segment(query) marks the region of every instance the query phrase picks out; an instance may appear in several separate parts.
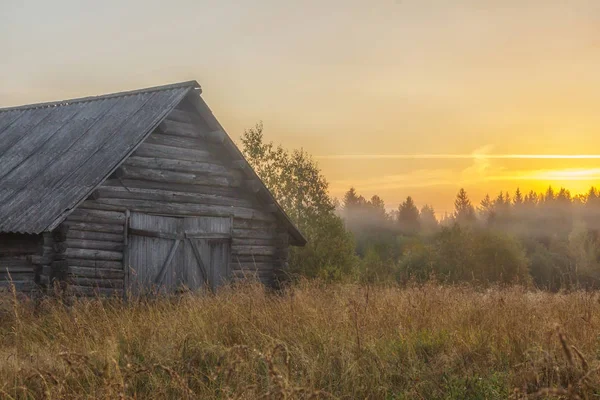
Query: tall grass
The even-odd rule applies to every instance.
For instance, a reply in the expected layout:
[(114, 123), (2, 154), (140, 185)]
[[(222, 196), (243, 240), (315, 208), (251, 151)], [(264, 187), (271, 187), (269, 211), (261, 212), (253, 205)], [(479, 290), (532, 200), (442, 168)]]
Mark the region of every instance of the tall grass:
[(77, 398), (184, 398), (321, 398), (456, 399), (555, 398), (596, 398), (600, 392), (598, 374), (600, 347), (600, 296), (595, 293), (576, 292), (555, 294), (528, 291), (518, 287), (480, 291), (473, 288), (430, 284), (405, 288), (377, 286), (330, 285), (305, 281), (281, 294), (268, 293), (258, 284), (245, 284), (225, 288), (216, 295), (181, 295), (174, 297), (133, 301), (126, 305), (118, 300), (75, 300), (66, 304), (56, 299), (37, 301), (16, 298), (17, 293), (0, 297), (0, 398), (60, 399)]

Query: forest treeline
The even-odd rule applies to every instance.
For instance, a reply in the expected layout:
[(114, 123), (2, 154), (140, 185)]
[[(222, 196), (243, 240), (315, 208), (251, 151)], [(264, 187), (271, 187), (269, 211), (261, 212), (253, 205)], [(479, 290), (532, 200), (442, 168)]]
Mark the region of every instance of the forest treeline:
[(314, 160), (303, 150), (288, 150), (264, 141), (262, 123), (244, 132), (241, 139), (243, 152), (255, 170), (309, 241), (306, 247), (292, 249), (289, 265), (290, 276), (318, 277), (328, 280), (393, 281), (402, 282), (434, 279), (448, 283), (469, 282), (482, 285), (518, 283), (553, 290), (578, 287), (595, 288), (600, 285), (600, 192), (592, 186), (586, 195), (572, 196), (568, 190), (548, 188), (544, 193), (522, 193), (519, 188), (512, 192), (503, 191), (493, 196), (488, 195), (478, 204), (473, 204), (464, 188), (457, 192), (453, 212), (438, 216), (431, 205), (417, 206), (410, 195), (392, 212), (386, 211), (384, 200), (376, 195), (367, 200), (351, 187), (339, 202), (328, 194), (328, 183)]
[(426, 204), (419, 210), (410, 195), (394, 212), (386, 212), (383, 200), (377, 195), (368, 200), (361, 196), (352, 188), (345, 194), (340, 209), (340, 213), (348, 229), (355, 235), (357, 253), (362, 257), (363, 277), (370, 280), (393, 279), (403, 281), (409, 279), (425, 280), (433, 276), (449, 282), (469, 281), (480, 283), (531, 283), (543, 288), (554, 289), (573, 287), (596, 287), (600, 281), (600, 194), (594, 186), (584, 195), (573, 196), (565, 189), (555, 190), (551, 186), (543, 193), (530, 192), (524, 195), (518, 187), (513, 193), (502, 191), (494, 197), (488, 195), (477, 205), (473, 204), (464, 188), (458, 191), (454, 204), (454, 211), (438, 219), (433, 208)]

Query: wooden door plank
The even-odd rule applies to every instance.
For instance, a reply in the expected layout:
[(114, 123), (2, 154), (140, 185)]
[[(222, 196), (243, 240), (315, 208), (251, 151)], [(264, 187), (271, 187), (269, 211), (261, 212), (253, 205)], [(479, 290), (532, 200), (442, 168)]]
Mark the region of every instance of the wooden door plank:
[(180, 242), (180, 240), (175, 240), (175, 241), (172, 246), (168, 256), (160, 270), (155, 280), (155, 284), (160, 285), (161, 285), (163, 281), (167, 271), (167, 268), (173, 259), (175, 255)]
[(192, 240), (188, 239), (188, 240), (191, 245), (193, 252), (198, 263), (199, 268), (202, 273), (204, 280), (205, 283), (209, 282), (208, 281), (208, 277), (206, 268), (201, 256), (201, 254), (194, 240)]

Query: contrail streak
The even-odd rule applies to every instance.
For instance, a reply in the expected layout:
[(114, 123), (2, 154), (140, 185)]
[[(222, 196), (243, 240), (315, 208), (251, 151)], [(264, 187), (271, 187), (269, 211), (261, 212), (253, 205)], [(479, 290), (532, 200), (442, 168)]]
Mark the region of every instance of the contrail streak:
[(347, 155), (319, 155), (314, 158), (321, 159), (350, 159), (354, 160), (396, 159), (600, 159), (600, 154), (349, 154)]

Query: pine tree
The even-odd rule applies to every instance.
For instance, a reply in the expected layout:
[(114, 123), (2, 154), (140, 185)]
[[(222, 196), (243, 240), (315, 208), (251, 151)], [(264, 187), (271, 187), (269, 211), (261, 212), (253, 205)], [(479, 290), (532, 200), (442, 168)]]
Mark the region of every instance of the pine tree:
[(475, 211), (473, 205), (472, 205), (464, 188), (461, 188), (458, 193), (454, 203), (455, 208), (454, 215), (456, 222), (464, 224), (468, 224), (472, 223), (476, 220)]
[(524, 200), (523, 199), (522, 192), (521, 194), (520, 188), (517, 187), (513, 201), (513, 203), (515, 206), (519, 206), (523, 204)]
[(482, 199), (478, 208), (479, 213), (481, 217), (485, 222), (490, 223), (492, 222), (495, 213), (494, 212), (494, 206), (489, 194), (485, 194), (487, 195)]
[(418, 232), (420, 228), (419, 212), (411, 196), (408, 196), (404, 202), (400, 204), (399, 209), (398, 218), (398, 222), (401, 230), (405, 233), (410, 234), (414, 234)]
[(420, 212), (420, 218), (421, 230), (426, 233), (430, 233), (435, 231), (439, 228), (439, 224), (435, 216), (434, 208), (426, 204), (422, 208)]

